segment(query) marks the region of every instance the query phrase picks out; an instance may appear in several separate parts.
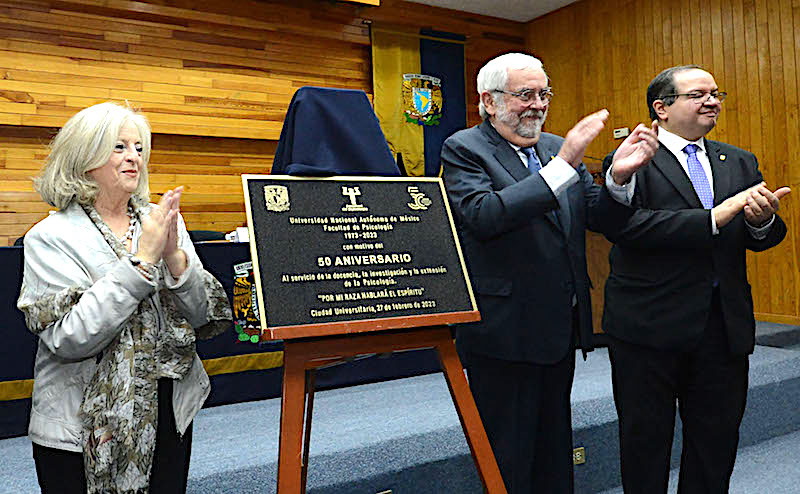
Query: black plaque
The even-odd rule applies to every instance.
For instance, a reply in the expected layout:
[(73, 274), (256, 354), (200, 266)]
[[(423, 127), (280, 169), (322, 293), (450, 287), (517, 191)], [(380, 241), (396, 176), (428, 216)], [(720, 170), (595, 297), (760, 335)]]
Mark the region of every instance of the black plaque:
[[(334, 177), (313, 178), (272, 175), (243, 175), (243, 179), (256, 281), (258, 287), (263, 339), (285, 339), (293, 335), (308, 336), (476, 320), (478, 315), (441, 178)], [(353, 321), (376, 321), (373, 325), (336, 324)], [(323, 332), (309, 331), (308, 327), (323, 328)]]

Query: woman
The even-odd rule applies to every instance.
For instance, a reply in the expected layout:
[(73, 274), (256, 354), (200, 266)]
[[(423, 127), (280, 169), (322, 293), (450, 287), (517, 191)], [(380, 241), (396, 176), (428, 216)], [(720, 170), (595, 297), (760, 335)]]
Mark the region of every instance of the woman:
[(195, 337), (210, 338), (230, 327), (230, 304), (220, 284), (201, 266), (178, 210), (183, 187), (165, 192), (158, 204), (149, 204), (148, 172), (151, 135), (145, 116), (111, 102), (88, 107), (71, 118), (54, 138), (46, 164), (34, 182), (41, 197), (59, 210), (33, 227), (24, 239), (25, 268), (18, 308), (24, 312), (28, 328), (39, 337), (29, 431), (41, 492), (76, 493), (185, 492), (191, 445), (191, 422), (209, 393), (209, 379), (196, 352)]

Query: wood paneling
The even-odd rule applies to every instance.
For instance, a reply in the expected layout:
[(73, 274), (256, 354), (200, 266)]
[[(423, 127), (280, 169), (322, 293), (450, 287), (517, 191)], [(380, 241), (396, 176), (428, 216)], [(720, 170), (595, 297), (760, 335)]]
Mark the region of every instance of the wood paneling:
[[(244, 173), (269, 173), (276, 148), (276, 141), (186, 136), (178, 135), (156, 134), (153, 138), (153, 149), (150, 166), (150, 183), (153, 200), (157, 200), (159, 194), (179, 184), (186, 188), (181, 207), (185, 220), (191, 229), (229, 231), (246, 223), (239, 174)], [(43, 202), (33, 190), (30, 178), (35, 175), (47, 156), (47, 143), (58, 129), (48, 128), (0, 126), (0, 241), (0, 245), (10, 245), (34, 224), (46, 216), (51, 207)]]
[(240, 174), (270, 172), (285, 112), (296, 89), (307, 85), (359, 89), (372, 93), (369, 22), (466, 34), (467, 83), (470, 124), (478, 123), (475, 76), (480, 65), (498, 53), (523, 49), (526, 25), (394, 0), (384, 0), (379, 8), (317, 0), (235, 0), (163, 0), (141, 1), (115, 0), (0, 0), (0, 245), (8, 245), (46, 215), (49, 208), (33, 191), (31, 180), (45, 159), (49, 140), (63, 123), (80, 109), (104, 101), (128, 101), (148, 115), (154, 134), (150, 170), (152, 192), (156, 195), (180, 184), (186, 187), (182, 209), (189, 228), (228, 231), (245, 223)]
[[(797, 69), (800, 59), (800, 5), (796, 0), (737, 0), (637, 2), (630, 0), (584, 0), (536, 20), (527, 25), (393, 0), (383, 1), (381, 7), (367, 7), (316, 0), (237, 1), (207, 0), (157, 0), (138, 2), (122, 0), (0, 0), (0, 245), (7, 245), (47, 214), (48, 208), (33, 191), (29, 179), (45, 159), (49, 137), (68, 117), (86, 106), (106, 100), (127, 101), (145, 111), (153, 124), (152, 189), (154, 193), (182, 184), (187, 187), (183, 209), (190, 228), (228, 231), (245, 223), (238, 175), (269, 172), (287, 104), (298, 87), (312, 85), (372, 90), (368, 22), (430, 28), (466, 35), (468, 124), (477, 124), (475, 74), (485, 61), (502, 52), (527, 48), (544, 61), (556, 93), (547, 124), (548, 130), (563, 135), (580, 116), (604, 106), (611, 111), (608, 132), (591, 144), (586, 161), (594, 164), (617, 145), (609, 130), (648, 120), (643, 94), (650, 79), (662, 68), (686, 62), (705, 65), (729, 94), (718, 128), (709, 136), (756, 152), (769, 186), (793, 185), (800, 194), (800, 168), (788, 165), (800, 146)], [(782, 322), (800, 322), (798, 273), (800, 202), (791, 197), (782, 204), (782, 215), (789, 225), (789, 237), (777, 249), (748, 257), (758, 318)], [(596, 319), (601, 314), (603, 281), (607, 275), (607, 242), (590, 233), (589, 247)]]
[[(800, 4), (795, 0), (738, 0), (635, 2), (631, 0), (584, 0), (533, 21), (528, 25), (527, 42), (528, 50), (541, 58), (550, 77), (556, 94), (547, 122), (547, 130), (563, 135), (580, 117), (600, 108), (608, 108), (611, 114), (606, 132), (593, 142), (587, 154), (600, 159), (619, 144), (613, 140), (611, 129), (621, 127), (633, 128), (637, 123), (649, 121), (645, 93), (650, 80), (661, 70), (674, 65), (695, 63), (703, 66), (713, 74), (720, 88), (729, 92), (719, 123), (708, 136), (752, 151), (758, 156), (760, 168), (771, 189), (790, 184), (797, 195), (800, 191), (800, 168), (790, 163), (800, 152), (800, 123), (798, 119), (798, 96), (800, 52)], [(789, 227), (787, 239), (775, 248), (760, 254), (748, 253), (748, 266), (757, 319), (800, 325), (800, 286), (798, 229), (800, 225), (800, 201), (790, 196), (782, 202), (780, 214)], [(596, 329), (602, 312), (602, 289), (608, 273), (607, 255), (610, 245), (600, 236), (589, 234), (590, 271), (595, 284), (593, 295)]]

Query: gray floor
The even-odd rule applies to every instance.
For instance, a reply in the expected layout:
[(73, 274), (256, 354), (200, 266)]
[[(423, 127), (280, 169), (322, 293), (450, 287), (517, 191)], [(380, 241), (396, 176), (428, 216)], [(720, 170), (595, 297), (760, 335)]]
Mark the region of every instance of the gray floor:
[[(800, 490), (800, 470), (796, 456), (800, 450), (800, 431), (798, 431), (739, 450), (730, 485), (730, 494), (797, 494)], [(677, 487), (678, 469), (673, 469), (670, 475), (670, 481), (669, 494), (677, 494)], [(623, 494), (623, 489), (619, 487), (614, 489), (603, 491), (603, 494)]]
[[(362, 492), (370, 494), (392, 488), (394, 494), (477, 493), (481, 491), (449, 392), (441, 373), (418, 377), (322, 392), (316, 394), (309, 474), (309, 492), (322, 494)], [(274, 399), (203, 409), (196, 419), (189, 489), (191, 494), (220, 493), (275, 493), (280, 402)], [(796, 413), (800, 403), (797, 393), (800, 371), (799, 351), (759, 346), (751, 361), (751, 387), (759, 407), (744, 420), (790, 424), (785, 431), (763, 433), (767, 439), (741, 447), (731, 485), (731, 493), (800, 493), (800, 472), (795, 457), (800, 450), (800, 433), (785, 413)], [(616, 416), (611, 398), (610, 366), (604, 349), (591, 353), (587, 361), (577, 358), (575, 386), (573, 392), (573, 420), (577, 435), (596, 426), (614, 440)], [(22, 437), (0, 441), (0, 493), (38, 493), (29, 439)], [(576, 472), (578, 494), (597, 492), (616, 484), (607, 482), (603, 488), (591, 487), (597, 471), (583, 469), (583, 478)], [(786, 390), (779, 400), (758, 398), (770, 392)], [(590, 462), (596, 449), (586, 446)], [(669, 492), (676, 492), (674, 478)], [(619, 494), (620, 488), (604, 491)]]

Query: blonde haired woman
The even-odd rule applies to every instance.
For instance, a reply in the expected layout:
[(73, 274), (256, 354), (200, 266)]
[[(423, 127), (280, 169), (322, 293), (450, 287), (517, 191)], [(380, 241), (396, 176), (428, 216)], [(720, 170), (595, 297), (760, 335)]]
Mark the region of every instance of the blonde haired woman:
[(86, 108), (71, 118), (52, 141), (49, 157), (34, 185), (44, 200), (59, 210), (30, 229), (24, 238), (24, 275), (18, 306), (25, 314), (27, 327), (39, 337), (29, 430), (40, 487), (44, 493), (94, 493), (185, 492), (191, 448), (191, 423), (209, 393), (209, 379), (196, 352), (195, 339), (211, 337), (229, 328), (231, 315), (228, 300), (219, 282), (202, 268), (179, 212), (182, 187), (164, 193), (159, 203), (150, 205), (147, 168), (150, 154), (151, 133), (146, 118), (138, 112), (109, 102)]

